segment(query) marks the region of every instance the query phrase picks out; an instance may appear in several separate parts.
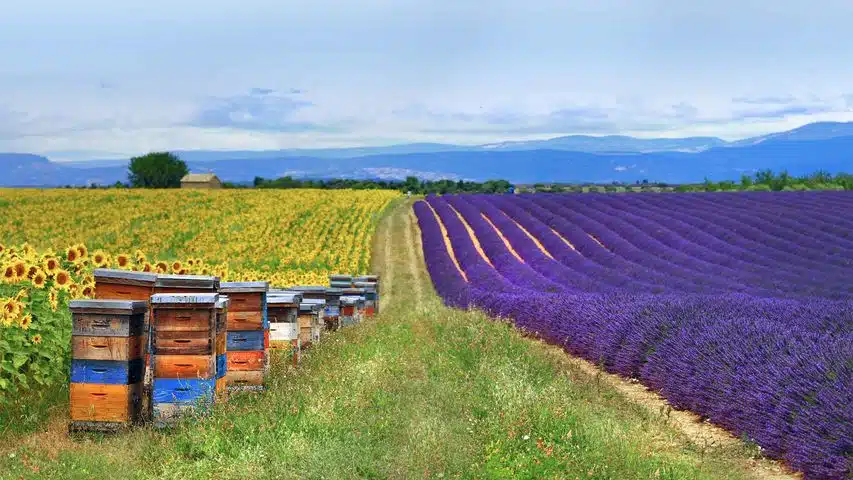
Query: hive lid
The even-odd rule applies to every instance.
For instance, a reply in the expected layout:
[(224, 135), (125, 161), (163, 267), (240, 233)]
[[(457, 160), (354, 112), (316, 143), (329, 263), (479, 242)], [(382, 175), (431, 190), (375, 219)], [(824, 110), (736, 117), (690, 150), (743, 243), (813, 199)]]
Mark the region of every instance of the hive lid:
[(341, 304), (347, 306), (356, 305), (357, 303), (361, 298), (362, 297), (352, 296), (342, 296), (340, 299)]
[(356, 287), (358, 288), (351, 288), (343, 289), (343, 294), (346, 295), (363, 295), (366, 291), (366, 289), (361, 287)]
[(154, 286), (159, 287), (186, 288), (193, 289), (218, 289), (220, 282), (219, 277), (192, 275), (158, 275)]
[(294, 286), (289, 288), (291, 290), (300, 292), (317, 293), (324, 293), (327, 287), (323, 286)]
[(213, 307), (216, 306), (220, 296), (216, 293), (170, 293), (168, 294), (156, 294), (151, 297), (151, 304), (206, 304)]
[(144, 301), (116, 300), (92, 299), (87, 299), (83, 300), (72, 300), (69, 304), (69, 308), (72, 312), (76, 311), (111, 310), (118, 310), (125, 311), (129, 314), (146, 312), (148, 308), (148, 302)]
[(353, 286), (355, 287), (353, 288), (362, 288), (368, 290), (376, 290), (377, 286), (377, 284), (376, 283), (366, 282), (354, 282)]
[(278, 293), (272, 294), (268, 296), (267, 301), (268, 305), (275, 305), (294, 304), (301, 303), (303, 299), (301, 294), (296, 292), (290, 293)]
[(353, 278), (354, 283), (355, 282), (367, 282), (378, 283), (379, 279), (379, 275), (365, 275), (361, 276), (357, 276)]
[(333, 274), (329, 276), (329, 278), (330, 282), (339, 281), (344, 281), (348, 282), (352, 281), (352, 275), (342, 274)]
[(343, 289), (341, 288), (331, 287), (327, 287), (325, 290), (326, 295), (329, 296), (339, 296), (343, 294)]
[(216, 303), (216, 308), (219, 309), (223, 309), (227, 308), (230, 304), (230, 298), (229, 300), (227, 296), (220, 295)]
[(108, 283), (111, 281), (121, 283), (131, 283), (146, 286), (150, 286), (154, 285), (158, 276), (156, 273), (132, 271), (116, 269), (97, 268), (92, 272), (96, 282)]
[(225, 293), (244, 293), (267, 292), (269, 289), (269, 284), (265, 281), (260, 282), (222, 282), (220, 285), (219, 291)]
[(306, 303), (303, 301), (299, 306), (299, 310), (304, 312), (309, 311), (317, 312), (322, 310), (324, 308), (324, 304), (314, 303)]

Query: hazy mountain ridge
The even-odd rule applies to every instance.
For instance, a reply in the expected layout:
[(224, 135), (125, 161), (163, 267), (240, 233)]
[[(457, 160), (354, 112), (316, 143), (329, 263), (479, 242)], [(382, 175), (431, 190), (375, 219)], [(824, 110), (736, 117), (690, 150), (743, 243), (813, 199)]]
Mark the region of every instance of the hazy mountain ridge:
[[(270, 152), (235, 151), (231, 152), (191, 151), (175, 152), (189, 164), (191, 171), (212, 171), (225, 181), (248, 182), (256, 176), (275, 178), (286, 175), (297, 177), (328, 178), (332, 177), (401, 179), (408, 175), (432, 179), (442, 178), (480, 180), (502, 178), (519, 183), (552, 182), (633, 182), (644, 179), (672, 183), (700, 182), (706, 177), (714, 180), (737, 179), (744, 173), (751, 173), (759, 169), (787, 170), (794, 176), (821, 170), (832, 172), (853, 171), (853, 123), (822, 122), (807, 125), (797, 129), (730, 143), (713, 137), (696, 137), (681, 139), (642, 139), (620, 136), (601, 137), (571, 136), (528, 142), (505, 142), (472, 147), (438, 144), (418, 144), (340, 149), (302, 150), (295, 149)], [(127, 161), (113, 160), (86, 162), (55, 163), (42, 156), (27, 154), (0, 154), (0, 186), (40, 186), (108, 184), (126, 180)], [(565, 150), (569, 147), (588, 150)]]

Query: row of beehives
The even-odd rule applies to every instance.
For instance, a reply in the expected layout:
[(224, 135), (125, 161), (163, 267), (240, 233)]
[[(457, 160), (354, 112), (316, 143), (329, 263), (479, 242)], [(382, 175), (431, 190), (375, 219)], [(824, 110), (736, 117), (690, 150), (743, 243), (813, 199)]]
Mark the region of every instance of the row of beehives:
[(357, 323), (373, 315), (378, 305), (378, 276), (356, 277), (336, 274), (329, 279), (336, 287), (299, 286), (288, 289), (269, 288), (267, 282), (220, 282), (217, 277), (157, 274), (119, 270), (98, 269), (94, 272), (96, 299), (71, 301), (73, 327), (70, 397), (72, 431), (89, 430), (110, 431), (151, 420), (160, 427), (183, 417), (208, 413), (213, 405), (226, 399), (228, 390), (263, 390), (269, 375), (270, 348), (283, 351), (296, 367), (301, 360), (302, 350), (320, 341), (322, 332)]

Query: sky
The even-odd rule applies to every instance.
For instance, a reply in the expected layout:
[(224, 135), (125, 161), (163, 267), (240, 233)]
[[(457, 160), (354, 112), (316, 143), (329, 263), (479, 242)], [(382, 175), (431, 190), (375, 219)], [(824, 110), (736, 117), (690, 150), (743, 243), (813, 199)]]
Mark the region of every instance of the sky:
[(42, 153), (55, 160), (118, 158), (154, 150), (315, 148), (422, 142), (473, 144), (577, 134), (621, 134), (645, 137), (716, 136), (733, 139), (789, 129), (814, 121), (853, 121), (853, 2), (846, 0), (717, 0), (710, 2), (671, 0), (313, 0), (309, 2), (281, 0), (75, 0), (6, 1), (0, 10), (0, 151)]

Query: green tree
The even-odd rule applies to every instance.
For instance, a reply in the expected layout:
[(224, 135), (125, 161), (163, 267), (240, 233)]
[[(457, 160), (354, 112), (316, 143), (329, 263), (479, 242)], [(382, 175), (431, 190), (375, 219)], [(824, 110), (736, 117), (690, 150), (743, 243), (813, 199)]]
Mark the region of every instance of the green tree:
[(131, 186), (146, 188), (175, 188), (180, 187), (180, 181), (189, 171), (185, 162), (172, 153), (166, 152), (154, 152), (142, 156), (131, 158), (129, 167), (128, 178)]

